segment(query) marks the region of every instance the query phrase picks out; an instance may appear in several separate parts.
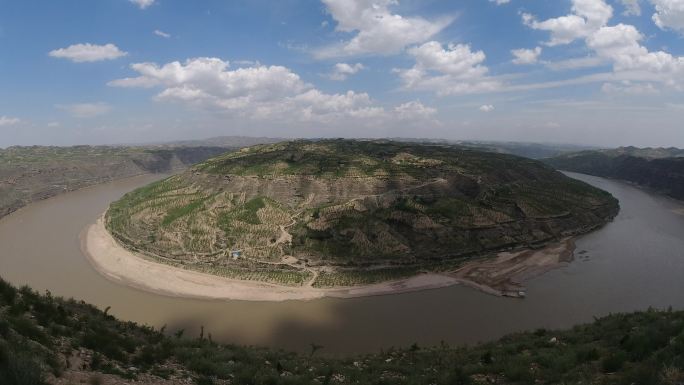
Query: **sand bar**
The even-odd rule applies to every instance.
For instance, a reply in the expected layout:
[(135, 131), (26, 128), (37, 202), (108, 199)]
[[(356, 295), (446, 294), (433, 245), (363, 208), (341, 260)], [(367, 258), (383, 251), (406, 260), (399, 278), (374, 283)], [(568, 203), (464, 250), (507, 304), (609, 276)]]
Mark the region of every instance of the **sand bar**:
[(120, 245), (105, 228), (104, 218), (100, 217), (97, 222), (87, 227), (81, 235), (81, 248), (95, 270), (112, 281), (139, 289), (164, 295), (191, 298), (257, 301), (311, 300), (325, 297), (348, 298), (393, 294), (439, 288), (460, 284), (464, 284), (494, 295), (524, 296), (524, 288), (520, 285), (525, 280), (562, 265), (572, 254), (575, 245), (567, 240), (536, 251), (529, 250), (512, 253), (500, 253), (496, 258), (482, 259), (467, 263), (456, 271), (440, 274), (430, 273), (396, 281), (360, 286), (324, 289), (309, 287), (293, 287), (227, 278), (157, 263), (144, 258)]

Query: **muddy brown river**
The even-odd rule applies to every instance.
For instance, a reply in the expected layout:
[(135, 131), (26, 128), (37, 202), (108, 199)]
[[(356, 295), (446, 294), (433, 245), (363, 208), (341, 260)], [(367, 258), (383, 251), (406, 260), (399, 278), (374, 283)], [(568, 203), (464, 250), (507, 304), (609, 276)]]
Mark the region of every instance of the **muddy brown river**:
[(274, 347), (300, 351), (307, 350), (312, 342), (323, 345), (325, 352), (332, 354), (378, 351), (393, 346), (434, 345), (444, 341), (450, 344), (467, 344), (491, 340), (512, 332), (540, 328), (565, 328), (610, 313), (671, 306), (684, 310), (684, 204), (616, 181), (576, 174), (568, 174), (610, 192), (620, 200), (621, 210), (615, 221), (602, 229), (578, 239), (576, 260), (567, 267), (553, 271), (528, 283), (528, 298), (521, 300), (495, 297), (461, 286), (411, 293), (353, 299), (325, 299), (306, 302), (294, 301), (277, 303), (233, 301), (215, 301), (166, 297), (129, 288), (109, 281), (94, 271), (80, 250), (79, 234), (103, 212), (111, 202), (127, 192), (161, 177), (145, 176), (122, 180), (66, 194), (34, 204), (0, 220), (0, 275), (15, 285), (28, 285), (39, 291), (48, 290), (54, 295), (81, 299), (102, 308), (111, 306), (110, 313), (122, 319), (159, 327), (168, 324), (168, 330), (186, 329), (186, 335), (198, 334), (202, 325), (217, 341)]

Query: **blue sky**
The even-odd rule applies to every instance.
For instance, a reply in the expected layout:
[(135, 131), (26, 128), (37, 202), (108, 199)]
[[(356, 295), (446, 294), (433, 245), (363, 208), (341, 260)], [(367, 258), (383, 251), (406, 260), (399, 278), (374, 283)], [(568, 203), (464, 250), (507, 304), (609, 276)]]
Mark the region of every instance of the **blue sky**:
[(684, 146), (684, 0), (466, 0), (462, 1), (414, 0), (196, 0), (117, 0), (77, 1), (0, 0), (0, 146), (35, 144), (128, 143), (202, 138), (223, 135), (298, 137), (422, 137), (596, 144), (602, 145)]

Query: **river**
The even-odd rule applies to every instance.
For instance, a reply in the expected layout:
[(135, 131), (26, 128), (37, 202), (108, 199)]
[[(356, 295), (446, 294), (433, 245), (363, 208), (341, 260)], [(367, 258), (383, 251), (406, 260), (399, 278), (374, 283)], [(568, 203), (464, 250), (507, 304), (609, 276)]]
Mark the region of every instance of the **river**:
[(617, 181), (570, 173), (569, 175), (608, 191), (620, 200), (621, 210), (613, 222), (601, 229), (577, 240), (576, 260), (567, 267), (550, 272), (528, 283), (528, 298), (521, 300), (495, 297), (461, 286), (412, 293), (352, 299), (325, 299), (306, 302), (290, 301), (281, 303), (201, 300), (166, 297), (133, 289), (110, 282), (94, 271), (80, 250), (79, 233), (105, 211), (109, 203), (131, 190), (159, 178), (151, 175), (121, 180), (69, 193), (33, 204), (0, 220), (0, 276), (16, 285), (27, 285), (39, 291), (48, 290), (54, 295), (81, 299), (102, 308), (111, 307), (110, 313), (122, 319), (159, 327), (167, 324), (169, 331), (185, 329), (187, 335), (199, 334), (201, 325), (217, 341), (306, 351), (312, 343), (324, 345), (323, 352), (334, 354), (377, 351), (394, 346), (407, 346), (415, 342), (422, 346), (435, 345), (443, 341), (450, 344), (469, 344), (491, 340), (512, 332), (541, 328), (565, 328), (610, 313), (671, 306), (684, 310), (684, 204)]

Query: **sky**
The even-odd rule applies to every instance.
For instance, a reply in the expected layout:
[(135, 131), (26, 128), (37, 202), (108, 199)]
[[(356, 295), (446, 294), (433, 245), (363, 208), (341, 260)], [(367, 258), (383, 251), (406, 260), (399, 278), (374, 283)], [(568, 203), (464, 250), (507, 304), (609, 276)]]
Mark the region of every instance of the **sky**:
[(684, 147), (684, 0), (211, 0), (0, 0), (0, 146), (145, 143), (230, 135), (286, 137), (406, 137), (589, 144), (608, 147), (626, 145)]

